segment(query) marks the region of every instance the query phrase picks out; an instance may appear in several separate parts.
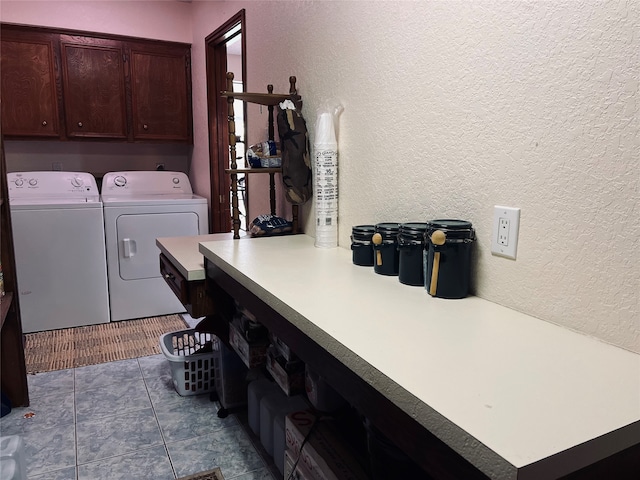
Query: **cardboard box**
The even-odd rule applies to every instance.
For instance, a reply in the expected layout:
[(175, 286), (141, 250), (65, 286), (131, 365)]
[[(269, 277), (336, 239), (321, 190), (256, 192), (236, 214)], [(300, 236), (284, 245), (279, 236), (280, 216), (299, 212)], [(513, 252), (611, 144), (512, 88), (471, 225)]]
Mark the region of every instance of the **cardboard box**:
[(278, 355), (278, 351), (272, 345), (267, 349), (266, 364), (266, 369), (273, 377), (275, 381), (282, 389), (289, 396), (298, 394), (304, 392), (305, 386), (305, 366), (303, 362), (299, 360), (292, 362), (287, 362), (284, 357)]
[(271, 332), (269, 332), (269, 338), (273, 346), (277, 349), (279, 354), (283, 356), (287, 361), (294, 361), (298, 359), (296, 355), (291, 350), (288, 345), (284, 343), (281, 339)]
[[(286, 447), (293, 455), (294, 462), (297, 457), (295, 453), (299, 452), (300, 458), (298, 462), (307, 469), (313, 480), (369, 480), (368, 476), (345, 441), (340, 435), (332, 420), (319, 419), (308, 410), (291, 413), (285, 418), (285, 427)], [(303, 444), (304, 440), (308, 435), (307, 442)]]
[(260, 366), (266, 362), (266, 355), (268, 345), (266, 341), (256, 342), (249, 343), (232, 322), (229, 327), (229, 342), (233, 348), (238, 354), (248, 368), (252, 368)]
[[(296, 464), (297, 455), (293, 452), (289, 450), (285, 450), (284, 455), (284, 478), (294, 480), (313, 480), (312, 476), (300, 461)], [(293, 469), (295, 464), (295, 472), (292, 474)]]

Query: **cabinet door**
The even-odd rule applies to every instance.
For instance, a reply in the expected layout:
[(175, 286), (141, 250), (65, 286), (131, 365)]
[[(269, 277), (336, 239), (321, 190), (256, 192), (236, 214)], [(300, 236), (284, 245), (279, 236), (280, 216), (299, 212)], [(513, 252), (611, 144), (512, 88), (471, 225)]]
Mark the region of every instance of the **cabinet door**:
[(1, 54), (1, 90), (2, 102), (1, 113), (3, 134), (7, 136), (22, 136), (55, 137), (59, 136), (60, 128), (54, 47), (56, 38), (50, 34), (34, 33), (23, 34), (3, 28), (0, 50)]
[(61, 52), (63, 72), (64, 99), (67, 137), (113, 138), (126, 139), (128, 130), (127, 125), (124, 56), (122, 43), (118, 41), (86, 37), (61, 35)]
[(131, 72), (133, 127), (133, 136), (135, 140), (164, 140), (192, 142), (192, 117), (191, 94), (190, 51), (189, 47), (178, 47), (131, 44), (130, 63)]

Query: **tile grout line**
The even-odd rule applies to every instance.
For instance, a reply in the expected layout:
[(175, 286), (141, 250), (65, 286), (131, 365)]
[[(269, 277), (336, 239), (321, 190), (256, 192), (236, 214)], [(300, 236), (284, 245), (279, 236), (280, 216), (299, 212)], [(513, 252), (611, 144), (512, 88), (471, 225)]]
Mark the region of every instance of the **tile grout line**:
[(164, 449), (170, 464), (173, 475), (176, 480), (177, 478), (177, 473), (167, 446), (167, 442), (159, 422), (156, 411), (155, 406), (148, 387), (147, 380), (139, 360), (140, 357), (136, 358), (136, 359), (141, 375), (145, 389), (147, 393), (156, 424), (160, 433), (162, 440)]

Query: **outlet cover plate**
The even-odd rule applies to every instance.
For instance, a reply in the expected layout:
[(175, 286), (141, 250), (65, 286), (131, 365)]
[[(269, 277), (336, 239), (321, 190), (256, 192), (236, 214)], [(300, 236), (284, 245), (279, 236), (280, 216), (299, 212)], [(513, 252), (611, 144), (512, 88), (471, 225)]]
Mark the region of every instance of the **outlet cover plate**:
[(491, 243), (491, 250), (493, 254), (513, 259), (516, 259), (520, 216), (520, 209), (511, 207), (499, 206), (495, 206), (494, 210), (493, 225)]

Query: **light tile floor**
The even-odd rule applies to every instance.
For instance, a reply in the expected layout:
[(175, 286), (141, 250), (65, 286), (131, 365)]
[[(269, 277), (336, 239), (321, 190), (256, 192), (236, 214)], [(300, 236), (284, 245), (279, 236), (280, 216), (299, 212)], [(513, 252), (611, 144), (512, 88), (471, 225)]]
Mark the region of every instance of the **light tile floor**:
[[(269, 466), (245, 428), (239, 416), (232, 414), (221, 420), (217, 415), (218, 404), (210, 401), (208, 394), (189, 397), (180, 397), (173, 387), (169, 363), (163, 354), (72, 369), (29, 375), (28, 380), (31, 403), (28, 408), (15, 408), (0, 420), (0, 435), (22, 435), (25, 446), (28, 480), (169, 480), (219, 467), (226, 480), (274, 480), (273, 465)], [(36, 414), (29, 419), (24, 415), (31, 412)]]

